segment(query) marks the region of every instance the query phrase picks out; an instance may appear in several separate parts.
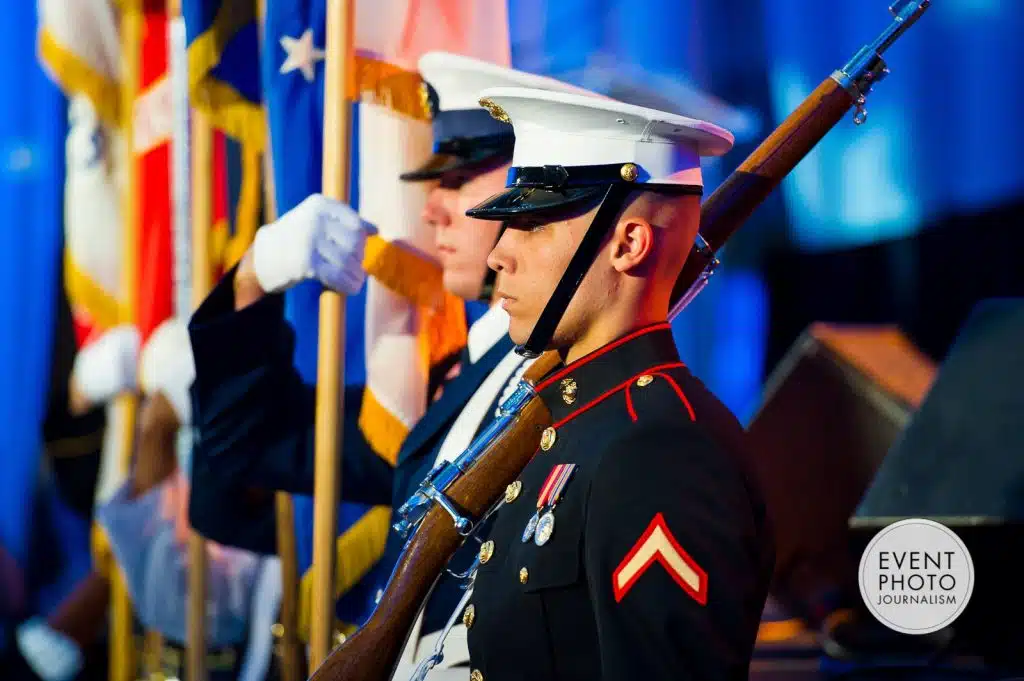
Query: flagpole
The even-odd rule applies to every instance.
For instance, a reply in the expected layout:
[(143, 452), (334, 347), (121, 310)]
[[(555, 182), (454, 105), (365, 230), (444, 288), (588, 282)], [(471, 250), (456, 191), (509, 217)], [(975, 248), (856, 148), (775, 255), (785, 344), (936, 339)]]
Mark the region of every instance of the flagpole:
[[(282, 593), (278, 625), (273, 630), (280, 653), (281, 681), (302, 681), (302, 647), (298, 637), (298, 592), (299, 586), (293, 497), (286, 492), (275, 492), (275, 514), (277, 551), (281, 565), (281, 577)], [(276, 220), (277, 214), (273, 186), (273, 166), (268, 135), (268, 142), (265, 154), (265, 221)]]
[[(213, 130), (206, 114), (194, 109), (190, 112), (192, 116), (192, 249), (192, 304), (194, 309), (200, 305), (211, 289), (211, 275), (208, 254), (208, 236), (212, 223), (212, 188)], [(188, 681), (205, 681), (207, 677), (206, 659), (205, 612), (206, 595), (207, 557), (204, 537), (190, 528), (188, 545), (189, 559), (189, 592), (187, 630)]]
[[(121, 81), (121, 121), (126, 159), (122, 202), (123, 244), (121, 282), (122, 299), (121, 318), (122, 323), (136, 323), (137, 311), (138, 239), (138, 206), (136, 168), (133, 132), (134, 105), (137, 94), (140, 74), (140, 54), (142, 35), (142, 9), (133, 2), (122, 4), (121, 25), (121, 46), (123, 71)], [(109, 650), (110, 662), (109, 678), (113, 681), (130, 681), (134, 678), (133, 611), (125, 581), (119, 566), (112, 559), (110, 572), (111, 580), (111, 617)], [(129, 473), (137, 406), (136, 395), (124, 392), (116, 400), (119, 450), (118, 465), (119, 478), (125, 479)]]
[[(212, 197), (213, 131), (208, 116), (197, 110), (190, 111), (188, 94), (187, 47), (184, 20), (181, 16), (180, 0), (168, 0), (171, 81), (173, 90), (174, 126), (172, 164), (172, 173), (174, 194), (175, 284), (176, 315), (187, 317), (200, 305), (212, 287), (210, 262), (208, 256), (208, 240), (213, 220)], [(207, 563), (206, 542), (200, 534), (190, 528), (188, 543), (188, 592), (186, 634), (186, 681), (206, 681), (206, 625)]]
[[(275, 512), (277, 551), (281, 565), (282, 594), (278, 624), (274, 629), (280, 656), (280, 675), (282, 681), (302, 681), (302, 647), (298, 638), (298, 570), (293, 498), (288, 492), (275, 492)], [(266, 122), (266, 142), (263, 161), (264, 175), (264, 220), (268, 223), (278, 218), (274, 182), (274, 170), (271, 134), (266, 104), (264, 100), (263, 113)], [(258, 39), (261, 56), (265, 48), (264, 44), (266, 11), (266, 0), (259, 0), (257, 4)]]
[(298, 582), (297, 547), (294, 526), (294, 507), (292, 497), (284, 492), (277, 492), (275, 496), (277, 532), (277, 547), (281, 563), (282, 597), (279, 622), (281, 626), (278, 637), (281, 654), (281, 681), (301, 681), (302, 675), (301, 645), (297, 637), (298, 625)]
[[(339, 415), (343, 413), (345, 300), (338, 292), (324, 291), (320, 296), (315, 439), (314, 527), (312, 605), (310, 645), (310, 669), (316, 669), (329, 653), (334, 617), (334, 597), (333, 580), (335, 569), (336, 515), (340, 489), (340, 464), (343, 420)], [(322, 191), (328, 197), (348, 202), (351, 135), (351, 108), (346, 96), (352, 73), (352, 56), (354, 13), (353, 0), (327, 0), (325, 49), (326, 55), (324, 90), (324, 125)]]

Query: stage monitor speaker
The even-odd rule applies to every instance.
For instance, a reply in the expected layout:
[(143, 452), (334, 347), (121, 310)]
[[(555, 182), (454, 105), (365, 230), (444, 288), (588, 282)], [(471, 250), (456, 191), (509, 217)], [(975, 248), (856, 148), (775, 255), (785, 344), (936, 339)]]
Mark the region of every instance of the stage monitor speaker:
[(849, 520), (878, 467), (930, 387), (936, 366), (895, 327), (842, 326), (817, 322), (809, 327), (782, 359), (767, 381), (762, 405), (748, 427), (755, 459), (752, 465), (764, 492), (776, 533), (776, 565), (773, 594), (796, 611), (827, 607), (817, 602), (822, 592), (856, 590), (856, 563), (850, 555)]
[(892, 522), (912, 517), (933, 519), (953, 528), (969, 548), (975, 568), (975, 584), (970, 603), (954, 626), (959, 642), (986, 654), (1021, 659), (1024, 634), (1020, 613), (1024, 611), (1024, 586), (1020, 578), (1021, 551), (1024, 547), (1024, 299), (992, 299), (976, 305), (941, 365), (934, 386), (880, 467), (850, 523), (854, 531), (854, 547), (858, 554), (877, 531)]

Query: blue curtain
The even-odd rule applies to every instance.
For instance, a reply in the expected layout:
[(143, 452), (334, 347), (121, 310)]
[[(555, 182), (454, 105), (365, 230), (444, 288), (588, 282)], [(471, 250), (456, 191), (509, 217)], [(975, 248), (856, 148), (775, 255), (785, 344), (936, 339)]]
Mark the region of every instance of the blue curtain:
[(4, 21), (0, 23), (0, 81), (9, 100), (0, 110), (0, 213), (5, 217), (0, 224), (0, 378), (0, 454), (3, 472), (0, 476), (0, 542), (22, 564), (26, 558), (29, 515), (38, 476), (43, 420), (50, 367), (63, 212), (62, 198), (66, 105), (63, 96), (42, 71), (36, 57), (36, 2), (7, 3)]
[[(758, 403), (763, 367), (767, 296), (758, 273), (769, 246), (821, 250), (853, 247), (914, 234), (930, 221), (952, 213), (972, 213), (1018, 198), (1024, 189), (1024, 168), (1017, 156), (1024, 143), (1024, 129), (1017, 120), (1023, 97), (1008, 77), (1024, 55), (1019, 36), (1024, 34), (1024, 3), (993, 0), (945, 0), (935, 3), (886, 55), (892, 73), (868, 99), (869, 121), (857, 127), (850, 116), (829, 133), (724, 250), (724, 266), (708, 288), (675, 323), (675, 336), (685, 362), (745, 421)], [(791, 0), (509, 0), (514, 66), (575, 82), (597, 55), (616, 67), (672, 75), (761, 118), (761, 128), (720, 161), (704, 168), (708, 193), (827, 76), (878, 35), (891, 19), (885, 0), (826, 2)]]
[[(1012, 83), (1015, 67), (1024, 57), (1020, 39), (1024, 26), (1024, 3), (993, 0), (945, 0), (935, 3), (885, 55), (892, 72), (867, 99), (868, 121), (857, 127), (849, 118), (834, 129), (786, 181), (783, 189), (792, 220), (791, 237), (798, 247), (808, 250), (823, 250), (860, 245), (913, 234), (930, 220), (955, 212), (976, 212), (1020, 196), (1024, 186), (1024, 170), (1017, 154), (1024, 144), (1024, 131), (1018, 121), (1024, 97)], [(890, 21), (886, 1), (809, 3), (803, 0), (763, 0), (774, 118), (781, 120), (831, 71), (842, 66), (860, 46), (873, 40)]]

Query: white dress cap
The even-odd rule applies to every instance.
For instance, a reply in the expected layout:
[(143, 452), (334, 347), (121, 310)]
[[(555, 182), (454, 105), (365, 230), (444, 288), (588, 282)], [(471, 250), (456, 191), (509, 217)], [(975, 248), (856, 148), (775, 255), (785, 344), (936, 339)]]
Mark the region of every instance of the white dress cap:
[(520, 87), (576, 93), (582, 95), (597, 95), (586, 90), (555, 79), (521, 71), (466, 56), (444, 52), (435, 51), (424, 54), (418, 61), (418, 67), (421, 77), (437, 92), (439, 111), (479, 110), (479, 98), (481, 90), (498, 87)]
[(517, 70), (462, 55), (436, 51), (424, 54), (417, 63), (422, 80), (421, 95), (423, 108), (432, 121), (434, 153), (420, 166), (402, 174), (401, 179), (408, 181), (432, 180), (454, 171), (467, 171), (471, 173), (494, 166), (498, 162), (507, 162), (513, 147), (513, 129), (506, 121), (494, 120), (478, 103), (480, 90), (500, 86), (517, 86), (576, 93), (582, 96), (599, 96), (588, 91), (554, 79)]
[(514, 128), (515, 144), (512, 163), (514, 167), (563, 166), (571, 171), (571, 167), (616, 164), (635, 164), (636, 172), (631, 181), (640, 184), (672, 184), (702, 186), (700, 156), (721, 156), (732, 148), (734, 139), (730, 132), (711, 123), (661, 111), (632, 105), (607, 98), (529, 88), (499, 87), (485, 89), (479, 93), (480, 103), (495, 116), (509, 121)]

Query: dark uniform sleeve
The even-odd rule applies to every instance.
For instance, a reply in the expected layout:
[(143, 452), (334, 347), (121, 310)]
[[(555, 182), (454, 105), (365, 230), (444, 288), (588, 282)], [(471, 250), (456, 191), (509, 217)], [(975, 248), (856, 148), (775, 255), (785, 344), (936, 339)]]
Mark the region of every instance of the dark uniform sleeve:
[(210, 474), (208, 469), (198, 468), (193, 464), (188, 510), (190, 525), (206, 538), (223, 545), (267, 555), (277, 554), (276, 535), (277, 528), (274, 494), (268, 490), (248, 489), (234, 484), (229, 480)]
[(73, 415), (70, 409), (69, 383), (78, 350), (70, 306), (67, 298), (65, 282), (62, 276), (56, 290), (57, 300), (49, 390), (43, 429), (43, 439), (49, 466), (63, 502), (84, 518), (92, 518), (96, 484), (98, 479), (106, 421), (105, 405), (97, 406), (82, 415)]
[[(234, 311), (233, 271), (221, 281), (196, 312), (189, 327), (197, 374), (192, 394), (196, 441), (193, 456), (195, 465), (236, 483), (303, 494), (313, 494), (315, 388), (304, 383), (293, 365), (294, 333), (284, 317), (282, 295), (270, 295), (239, 311)], [(362, 387), (346, 388), (343, 453), (342, 499), (369, 504), (390, 504), (393, 477), (391, 466), (372, 451), (358, 427)]]
[(634, 430), (603, 458), (593, 482), (587, 510), (584, 557), (599, 636), (602, 676), (606, 681), (707, 680), (746, 678), (756, 627), (764, 603), (763, 564), (758, 549), (758, 531), (743, 479), (734, 463), (692, 423)]

